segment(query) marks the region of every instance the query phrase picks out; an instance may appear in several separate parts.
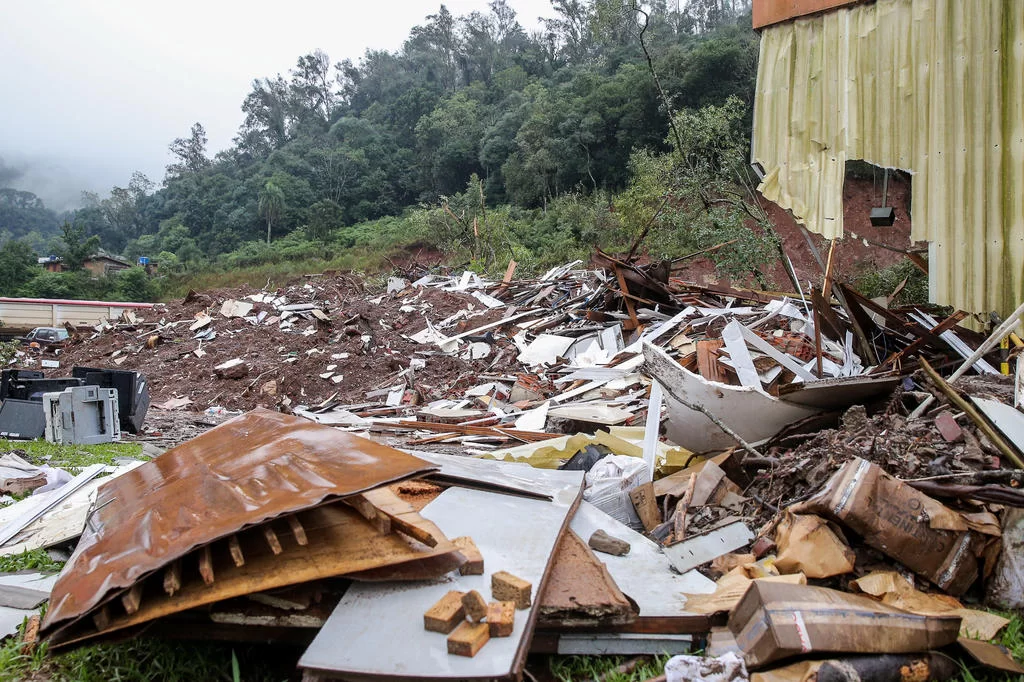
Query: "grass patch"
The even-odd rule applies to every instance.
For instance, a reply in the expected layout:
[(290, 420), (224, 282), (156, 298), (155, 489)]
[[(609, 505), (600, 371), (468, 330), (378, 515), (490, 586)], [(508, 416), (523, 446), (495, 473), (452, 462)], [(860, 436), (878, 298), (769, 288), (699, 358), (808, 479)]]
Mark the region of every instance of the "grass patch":
[(14, 572), (24, 570), (34, 570), (42, 572), (59, 572), (63, 567), (63, 562), (56, 561), (51, 558), (45, 549), (36, 549), (17, 554), (0, 556), (0, 573)]
[(660, 655), (641, 663), (629, 673), (623, 673), (615, 670), (629, 659), (615, 656), (550, 656), (549, 661), (549, 670), (552, 676), (560, 682), (578, 682), (602, 679), (606, 682), (642, 682), (661, 675), (670, 656)]
[(76, 473), (85, 467), (94, 464), (114, 465), (114, 460), (118, 458), (138, 458), (142, 451), (142, 445), (135, 443), (110, 443), (95, 445), (62, 445), (48, 442), (44, 440), (18, 441), (0, 439), (0, 453), (15, 451), (26, 460), (38, 466), (47, 465), (68, 470), (71, 473)]
[(851, 286), (867, 298), (889, 296), (905, 279), (907, 283), (893, 301), (894, 305), (928, 304), (928, 276), (908, 259), (883, 269), (866, 266), (852, 278)]
[(123, 682), (144, 682), (155, 680), (190, 682), (198, 680), (231, 682), (236, 679), (256, 682), (287, 679), (293, 667), (289, 656), (274, 656), (273, 648), (215, 643), (174, 642), (154, 639), (138, 639), (122, 643), (96, 645), (49, 657), (44, 643), (28, 654), (22, 651), (19, 635), (9, 639), (0, 650), (0, 682), (15, 682), (21, 680), (46, 680), (56, 682), (106, 682), (112, 680)]

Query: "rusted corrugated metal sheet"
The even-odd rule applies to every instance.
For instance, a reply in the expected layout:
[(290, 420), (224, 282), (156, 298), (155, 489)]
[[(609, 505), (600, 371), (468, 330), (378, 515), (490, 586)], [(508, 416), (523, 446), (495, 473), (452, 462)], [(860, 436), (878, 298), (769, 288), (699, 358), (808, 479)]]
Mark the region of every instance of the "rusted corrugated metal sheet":
[(761, 189), (765, 196), (791, 211), (809, 229), (831, 238), (843, 235), (842, 190), (847, 159), (862, 159), (883, 167), (904, 169), (913, 172), (913, 239), (932, 242), (930, 258), (931, 295), (935, 301), (971, 311), (1010, 313), (1024, 297), (1024, 3), (1019, 0), (880, 0), (770, 27), (762, 32), (754, 122), (753, 157), (767, 170)]
[(786, 21), (799, 17), (822, 12), (842, 6), (871, 0), (754, 0), (752, 8), (753, 29), (759, 29), (769, 25)]
[(326, 500), (359, 493), (381, 485), (437, 470), (436, 466), (389, 447), (302, 419), (260, 408), (229, 421), (100, 487), (93, 513), (76, 550), (54, 588), (42, 629), (46, 630), (87, 613), (113, 591), (129, 587), (143, 577), (196, 548), (268, 520), (317, 505)]

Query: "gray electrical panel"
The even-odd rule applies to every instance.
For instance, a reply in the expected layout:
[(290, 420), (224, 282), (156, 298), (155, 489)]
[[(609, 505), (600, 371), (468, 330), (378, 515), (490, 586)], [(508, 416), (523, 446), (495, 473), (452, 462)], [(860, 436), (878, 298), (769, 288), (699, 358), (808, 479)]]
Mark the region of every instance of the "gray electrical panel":
[(87, 385), (68, 388), (61, 392), (43, 394), (43, 405), (46, 421), (45, 437), (47, 441), (62, 444), (75, 444), (88, 445), (120, 441), (121, 435), (118, 414), (118, 395), (116, 389)]

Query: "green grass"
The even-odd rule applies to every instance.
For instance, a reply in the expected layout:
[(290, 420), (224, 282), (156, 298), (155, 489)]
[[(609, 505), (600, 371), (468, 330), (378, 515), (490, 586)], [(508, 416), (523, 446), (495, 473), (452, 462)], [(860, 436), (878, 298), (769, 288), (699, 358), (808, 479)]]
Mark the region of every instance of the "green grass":
[(551, 676), (562, 682), (581, 682), (602, 679), (608, 682), (642, 682), (662, 674), (666, 663), (670, 657), (665, 655), (650, 658), (640, 664), (629, 673), (617, 672), (616, 668), (630, 659), (616, 656), (551, 656), (548, 663)]
[(123, 643), (95, 645), (52, 656), (48, 655), (46, 645), (42, 644), (29, 653), (22, 652), (21, 636), (8, 639), (0, 649), (0, 682), (15, 682), (28, 679), (58, 682), (146, 682), (153, 679), (171, 682), (215, 681), (230, 682), (241, 680), (256, 682), (288, 679), (291, 665), (282, 665), (287, 657), (274, 657), (274, 652), (266, 647), (212, 643), (177, 642), (153, 639), (138, 639)]
[(24, 570), (34, 570), (44, 572), (57, 572), (63, 568), (63, 562), (56, 561), (51, 558), (45, 549), (36, 549), (17, 554), (0, 556), (0, 573), (14, 572)]
[(83, 468), (92, 464), (113, 465), (116, 458), (138, 458), (142, 450), (141, 445), (136, 443), (111, 443), (96, 445), (77, 445), (67, 446), (51, 443), (44, 440), (20, 441), (0, 439), (0, 454), (17, 450), (22, 457), (31, 463), (39, 466), (44, 465), (65, 469), (72, 473), (77, 473)]

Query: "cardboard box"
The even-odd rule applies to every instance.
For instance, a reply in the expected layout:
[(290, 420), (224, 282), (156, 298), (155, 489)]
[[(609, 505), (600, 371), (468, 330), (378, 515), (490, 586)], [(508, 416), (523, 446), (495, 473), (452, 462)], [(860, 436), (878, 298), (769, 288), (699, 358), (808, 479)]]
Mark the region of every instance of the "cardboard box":
[(854, 458), (840, 469), (814, 497), (789, 509), (796, 513), (816, 513), (838, 522), (862, 536), (866, 544), (895, 559), (952, 595), (962, 595), (979, 575), (978, 558), (988, 540), (969, 529), (966, 521), (959, 513), (886, 473), (877, 465), (859, 458)]
[(923, 616), (902, 611), (865, 597), (824, 588), (758, 580), (753, 582), (729, 617), (728, 626), (748, 666), (753, 669), (788, 657), (813, 653), (908, 653), (932, 650), (957, 641), (961, 620), (959, 616)]

